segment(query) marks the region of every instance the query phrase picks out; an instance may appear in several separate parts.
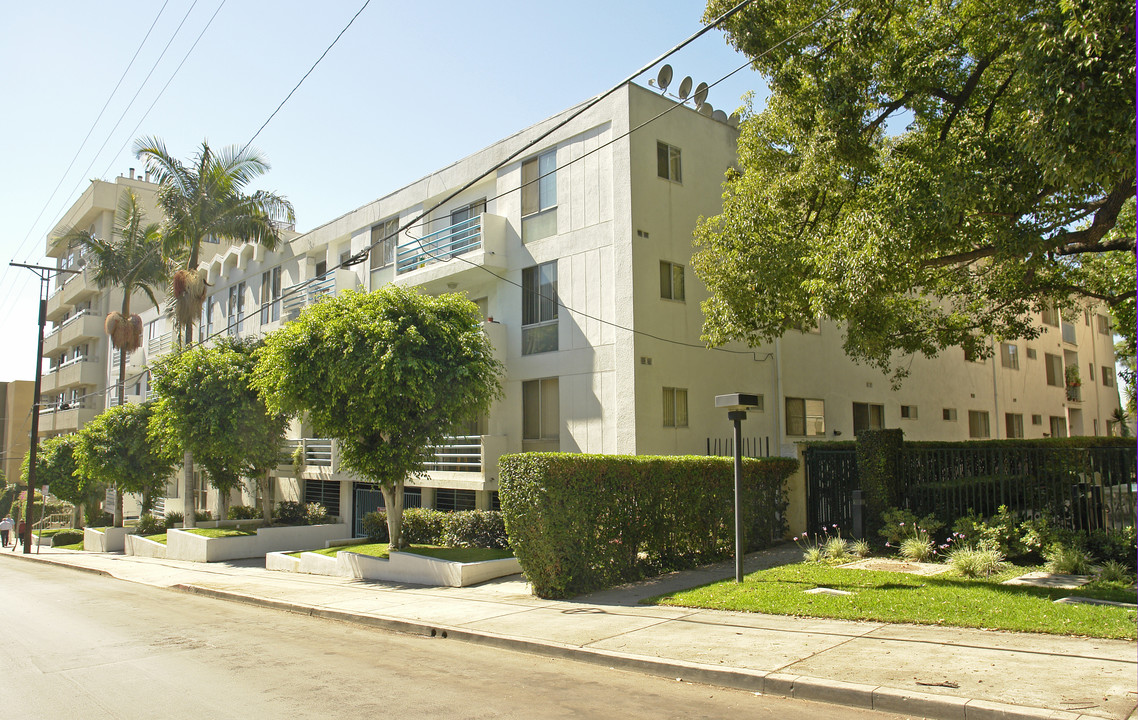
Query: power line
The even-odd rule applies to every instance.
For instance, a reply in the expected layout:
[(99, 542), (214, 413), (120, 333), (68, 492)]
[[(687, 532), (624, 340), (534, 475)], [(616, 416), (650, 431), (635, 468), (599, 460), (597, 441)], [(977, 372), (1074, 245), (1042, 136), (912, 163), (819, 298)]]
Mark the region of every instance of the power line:
[(271, 121), (318, 65), (331, 50), (369, 4), (371, 0), (366, 0), (363, 4), (324, 51), (317, 59), (260, 127), (246, 143), (239, 155), (244, 153), (260, 133)]

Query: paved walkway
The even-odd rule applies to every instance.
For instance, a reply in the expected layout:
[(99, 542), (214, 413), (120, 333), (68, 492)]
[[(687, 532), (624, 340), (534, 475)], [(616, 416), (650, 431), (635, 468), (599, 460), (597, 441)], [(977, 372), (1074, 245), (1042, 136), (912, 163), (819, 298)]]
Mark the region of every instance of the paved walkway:
[[(425, 587), (266, 571), (261, 560), (205, 564), (43, 548), (37, 556), (0, 551), (0, 564), (31, 559), (105, 574), (119, 579), (399, 631), (474, 642), (727, 687), (945, 720), (1138, 718), (1138, 655), (1134, 642), (921, 626), (858, 622), (643, 606), (637, 603), (643, 597), (734, 576), (730, 562), (564, 601), (536, 599), (518, 575), (470, 588)], [(747, 557), (747, 571), (798, 560), (798, 548), (785, 546)]]

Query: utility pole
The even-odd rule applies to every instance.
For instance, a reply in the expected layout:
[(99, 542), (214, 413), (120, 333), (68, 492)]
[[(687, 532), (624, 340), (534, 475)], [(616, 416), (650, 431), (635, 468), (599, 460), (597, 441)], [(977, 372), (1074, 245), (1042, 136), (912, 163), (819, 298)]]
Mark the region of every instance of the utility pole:
[(27, 493), (25, 507), (25, 531), (23, 539), (23, 552), (28, 555), (31, 551), (31, 545), (37, 460), (39, 420), (44, 331), (46, 323), (47, 303), (50, 280), (53, 276), (64, 273), (79, 274), (78, 270), (47, 267), (11, 262), (10, 266), (27, 268), (34, 271), (40, 277), (40, 294), (38, 324), (38, 335), (32, 410)]

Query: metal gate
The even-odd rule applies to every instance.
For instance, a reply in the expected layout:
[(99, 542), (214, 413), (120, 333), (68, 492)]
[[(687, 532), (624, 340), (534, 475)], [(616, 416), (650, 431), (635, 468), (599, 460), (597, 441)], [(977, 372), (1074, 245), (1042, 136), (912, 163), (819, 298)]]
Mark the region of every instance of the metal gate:
[(857, 468), (856, 450), (852, 448), (832, 448), (812, 446), (807, 448), (804, 455), (806, 475), (806, 516), (808, 532), (815, 533), (835, 525), (847, 536), (852, 530), (852, 492), (861, 488)]
[(363, 529), (363, 519), (366, 514), (385, 508), (382, 494), (378, 487), (370, 484), (356, 482), (354, 488), (353, 538), (365, 537)]

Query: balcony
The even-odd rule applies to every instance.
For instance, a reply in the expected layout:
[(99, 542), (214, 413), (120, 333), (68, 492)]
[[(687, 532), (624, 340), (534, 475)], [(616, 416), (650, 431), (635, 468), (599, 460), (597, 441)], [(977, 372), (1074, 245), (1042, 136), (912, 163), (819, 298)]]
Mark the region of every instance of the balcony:
[(457, 276), (484, 267), (500, 270), (505, 270), (505, 217), (483, 214), (455, 224), (397, 248), (396, 257), (396, 281), (405, 284), (423, 285), (437, 280), (455, 281)]
[[(105, 331), (103, 319), (96, 316), (87, 309), (65, 320), (57, 331), (59, 338), (59, 348), (69, 347), (96, 339), (102, 336)], [(48, 352), (45, 345), (45, 354)]]
[[(284, 470), (288, 474), (295, 470), (298, 459), (303, 459), (301, 474), (307, 469), (315, 469), (319, 472), (333, 473), (338, 471), (338, 449), (334, 440), (330, 438), (302, 438), (298, 439), (287, 439), (282, 443), (279, 470)], [(297, 454), (297, 447), (301, 448), (299, 458)]]
[(146, 354), (148, 361), (170, 352), (174, 346), (174, 336), (173, 332), (168, 332), (148, 339), (146, 346)]
[(348, 269), (338, 269), (329, 272), (322, 276), (310, 279), (285, 288), (282, 294), (282, 305), (284, 320), (293, 320), (297, 318), (302, 310), (327, 296), (333, 296), (345, 289), (355, 289), (358, 285), (358, 278), (355, 272)]
[(488, 478), (496, 479), (498, 471), (498, 458), (506, 452), (506, 437), (494, 435), (451, 436), (445, 443), (429, 449), (430, 460), (425, 461), (422, 465), (422, 470), (428, 473), (433, 480), (439, 481), (484, 483)]
[(96, 359), (89, 357), (82, 357), (72, 359), (56, 367), (41, 376), (41, 393), (46, 393), (78, 386), (101, 386), (105, 384), (106, 376), (106, 370), (104, 365)]
[(65, 404), (61, 406), (47, 406), (41, 408), (38, 431), (42, 435), (46, 433), (56, 434), (74, 432), (93, 419), (99, 414), (100, 410), (92, 405), (83, 402), (75, 404)]
[(1081, 385), (1066, 385), (1066, 399), (1071, 402), (1082, 402), (1081, 389)]

